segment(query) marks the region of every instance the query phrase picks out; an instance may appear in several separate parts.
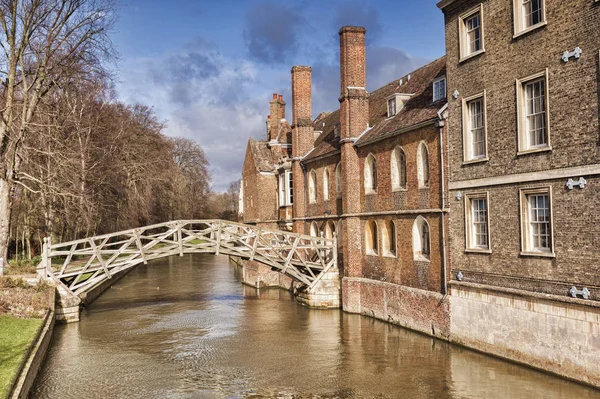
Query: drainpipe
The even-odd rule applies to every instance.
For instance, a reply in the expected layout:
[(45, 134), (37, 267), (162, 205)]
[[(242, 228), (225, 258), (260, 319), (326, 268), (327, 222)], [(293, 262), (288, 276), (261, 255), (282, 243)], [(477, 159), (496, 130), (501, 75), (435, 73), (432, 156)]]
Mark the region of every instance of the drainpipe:
[(438, 111), (439, 122), (438, 120), (439, 134), (440, 162), (441, 188), (441, 207), (442, 211), (441, 215), (442, 239), (442, 256), (443, 278), (443, 293), (445, 297), (448, 293), (447, 272), (446, 234), (445, 227), (445, 215), (444, 211), (445, 205), (445, 185), (444, 162), (444, 149), (443, 132), (445, 124), (445, 119), (443, 114), (447, 108), (447, 104)]

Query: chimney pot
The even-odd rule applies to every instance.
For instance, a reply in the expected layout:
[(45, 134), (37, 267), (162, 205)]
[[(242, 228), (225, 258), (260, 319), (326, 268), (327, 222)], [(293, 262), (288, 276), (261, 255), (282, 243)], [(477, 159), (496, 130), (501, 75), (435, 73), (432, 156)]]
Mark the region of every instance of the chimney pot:
[(273, 93), (273, 99), (277, 99), (277, 93)]
[(280, 94), (278, 97), (279, 101), (283, 101), (283, 96)]

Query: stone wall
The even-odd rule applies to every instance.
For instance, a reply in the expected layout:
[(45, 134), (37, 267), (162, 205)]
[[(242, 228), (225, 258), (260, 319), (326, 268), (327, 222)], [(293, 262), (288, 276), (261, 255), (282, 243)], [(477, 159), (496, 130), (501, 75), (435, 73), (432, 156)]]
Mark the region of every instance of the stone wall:
[(451, 287), (450, 306), (452, 315), (450, 341), (541, 369), (600, 387), (600, 305), (581, 300), (531, 294), (524, 291), (507, 289), (494, 289), (476, 284), (464, 283), (453, 283)]
[(345, 277), (342, 281), (342, 290), (343, 310), (348, 312), (361, 314), (379, 319), (433, 336), (448, 340), (450, 333), (450, 309), (449, 298), (438, 293), (395, 284), (361, 278), (351, 278)]

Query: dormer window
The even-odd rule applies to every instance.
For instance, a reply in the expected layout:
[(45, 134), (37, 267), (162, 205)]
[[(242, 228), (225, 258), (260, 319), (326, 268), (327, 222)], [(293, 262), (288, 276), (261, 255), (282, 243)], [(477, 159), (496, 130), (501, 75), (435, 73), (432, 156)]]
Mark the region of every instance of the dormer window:
[(396, 113), (396, 97), (389, 99), (387, 103), (388, 107), (388, 117), (391, 117), (395, 115)]
[(399, 113), (402, 109), (407, 101), (411, 98), (412, 94), (399, 93), (395, 93), (387, 98), (387, 117), (392, 117)]
[(445, 76), (443, 76), (433, 81), (433, 102), (436, 102), (446, 98), (446, 80)]
[(338, 123), (337, 122), (334, 126), (334, 137), (340, 137), (340, 124)]

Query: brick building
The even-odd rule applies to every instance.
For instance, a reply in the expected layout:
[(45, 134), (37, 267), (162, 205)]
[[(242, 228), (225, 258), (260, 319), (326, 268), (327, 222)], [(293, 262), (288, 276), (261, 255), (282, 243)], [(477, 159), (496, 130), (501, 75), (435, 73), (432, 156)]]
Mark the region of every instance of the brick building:
[[(598, 304), (600, 297), (600, 212), (600, 158), (599, 99), (600, 3), (593, 0), (478, 0), (443, 0), (438, 4), (445, 16), (448, 92), (448, 126), (450, 227), (452, 340), (600, 386), (600, 330)], [(590, 291), (590, 300), (571, 298), (570, 287)]]
[[(445, 249), (447, 218), (444, 204), (447, 188), (442, 167), (446, 101), (445, 58), (441, 58), (370, 93), (366, 91), (365, 28), (345, 27), (340, 30), (340, 109), (329, 113), (323, 112), (312, 121), (311, 67), (299, 66), (292, 67), (292, 114), (291, 153), (289, 157), (277, 158), (269, 148), (270, 137), (264, 142), (250, 140), (243, 172), (245, 222), (264, 223), (277, 217), (280, 228), (289, 228), (291, 223), (295, 232), (314, 235), (338, 236), (344, 310), (370, 315), (434, 335), (447, 337), (449, 332), (449, 306), (446, 298), (448, 270)], [(260, 180), (268, 180), (271, 185), (260, 186)], [(287, 173), (291, 164), (292, 185)], [(273, 209), (273, 204), (279, 205), (279, 213)], [(266, 162), (262, 168), (258, 160)], [(271, 122), (274, 114), (271, 106)]]

